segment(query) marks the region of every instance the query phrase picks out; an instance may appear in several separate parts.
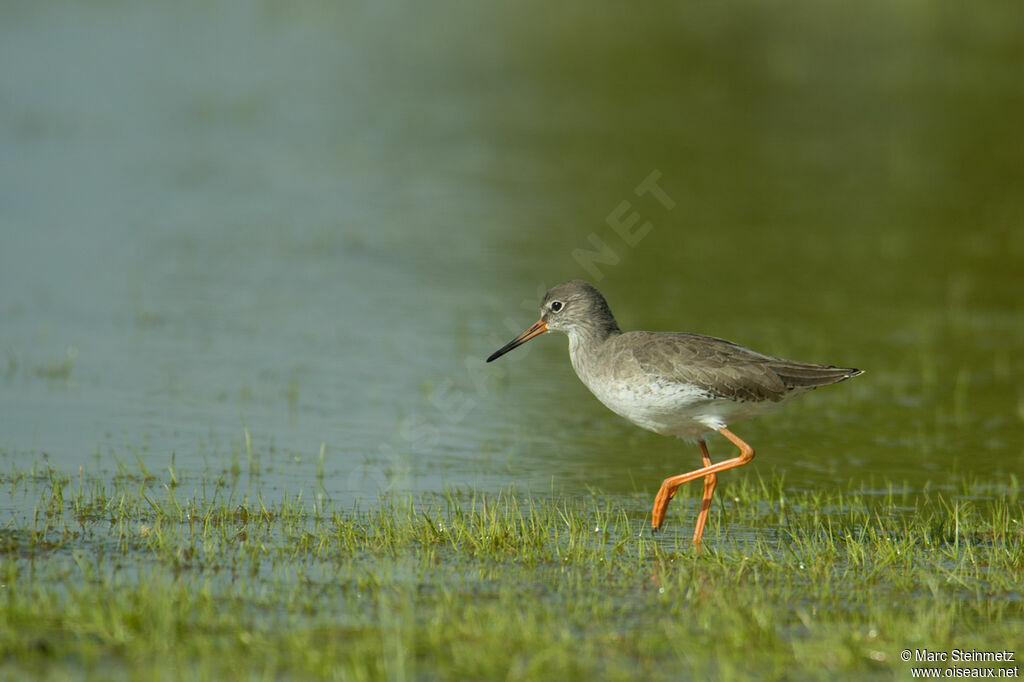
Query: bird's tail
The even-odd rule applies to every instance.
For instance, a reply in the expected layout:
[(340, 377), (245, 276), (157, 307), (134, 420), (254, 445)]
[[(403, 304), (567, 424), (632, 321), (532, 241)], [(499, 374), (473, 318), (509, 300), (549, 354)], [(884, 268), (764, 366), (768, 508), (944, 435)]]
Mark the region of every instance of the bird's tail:
[(840, 382), (863, 373), (863, 370), (852, 368), (846, 368), (788, 361), (778, 361), (769, 366), (777, 374), (782, 382), (789, 388), (814, 388)]

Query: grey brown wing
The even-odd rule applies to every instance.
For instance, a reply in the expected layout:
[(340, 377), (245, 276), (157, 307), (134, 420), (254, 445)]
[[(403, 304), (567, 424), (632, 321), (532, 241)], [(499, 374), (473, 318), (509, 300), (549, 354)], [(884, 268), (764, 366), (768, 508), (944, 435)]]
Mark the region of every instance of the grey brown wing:
[(751, 350), (723, 339), (695, 334), (635, 332), (636, 337), (628, 342), (638, 369), (648, 376), (656, 376), (662, 379), (697, 386), (716, 397), (740, 401), (767, 401), (776, 402), (782, 400), (791, 388), (773, 367), (773, 363), (786, 362)]

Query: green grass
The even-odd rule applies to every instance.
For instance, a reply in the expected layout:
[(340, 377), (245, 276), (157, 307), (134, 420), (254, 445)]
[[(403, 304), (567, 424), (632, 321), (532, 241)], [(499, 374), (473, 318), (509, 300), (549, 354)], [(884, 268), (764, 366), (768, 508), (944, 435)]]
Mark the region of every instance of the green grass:
[(104, 479), (39, 467), (32, 471), (7, 471), (0, 479), (17, 508), (0, 529), (0, 677), (55, 679), (688, 679), (910, 678), (909, 665), (898, 658), (904, 648), (1010, 650), (1024, 640), (1024, 511), (1016, 479), (999, 486), (966, 479), (958, 491), (918, 493), (845, 489), (789, 494), (779, 482), (738, 477), (715, 507), (702, 553), (687, 546), (696, 499), (679, 496), (669, 514), (674, 532), (652, 539), (639, 495), (622, 508), (598, 495), (568, 499), (452, 492), (420, 499), (384, 498), (370, 510), (346, 509), (293, 495), (271, 505), (222, 479), (188, 481), (180, 473), (160, 482), (150, 473)]

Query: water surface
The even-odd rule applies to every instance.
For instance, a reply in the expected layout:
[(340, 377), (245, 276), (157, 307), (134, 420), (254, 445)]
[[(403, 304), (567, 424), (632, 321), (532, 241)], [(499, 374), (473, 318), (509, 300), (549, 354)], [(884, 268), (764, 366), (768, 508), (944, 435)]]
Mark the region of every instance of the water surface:
[[(482, 358), (535, 320), (540, 290), (565, 279), (584, 276), (601, 287), (624, 328), (696, 331), (723, 336), (770, 354), (865, 368), (865, 376), (809, 395), (780, 414), (735, 427), (759, 452), (751, 470), (799, 490), (856, 479), (869, 488), (943, 486), (965, 471), (995, 482), (1024, 471), (1024, 320), (1020, 292), (1024, 287), (1024, 92), (1019, 81), (1024, 31), (1010, 2), (969, 12), (928, 6), (802, 4), (783, 13), (756, 3), (594, 11), (588, 6), (406, 4), (116, 3), (9, 3), (0, 13), (0, 236), (0, 456), (6, 469), (45, 461), (64, 471), (149, 468), (156, 476), (253, 475), (266, 497), (311, 490), (339, 501), (375, 500), (380, 490), (517, 489), (574, 494), (596, 489), (635, 507), (666, 476), (697, 466), (696, 448), (641, 431), (608, 412), (577, 383), (560, 337), (542, 337), (490, 366)], [(635, 219), (624, 238), (608, 222)], [(713, 457), (732, 455), (727, 443), (715, 440)], [(662, 193), (636, 191), (652, 177)]]

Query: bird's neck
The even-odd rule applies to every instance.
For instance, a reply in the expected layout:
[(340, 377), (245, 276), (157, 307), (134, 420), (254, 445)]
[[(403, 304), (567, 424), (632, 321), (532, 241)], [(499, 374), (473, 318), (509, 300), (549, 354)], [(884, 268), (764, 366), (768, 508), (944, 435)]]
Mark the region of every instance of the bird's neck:
[(569, 351), (574, 368), (580, 376), (586, 374), (593, 358), (597, 355), (604, 343), (613, 337), (622, 333), (613, 317), (600, 324), (595, 324), (574, 328), (568, 333), (569, 341)]

